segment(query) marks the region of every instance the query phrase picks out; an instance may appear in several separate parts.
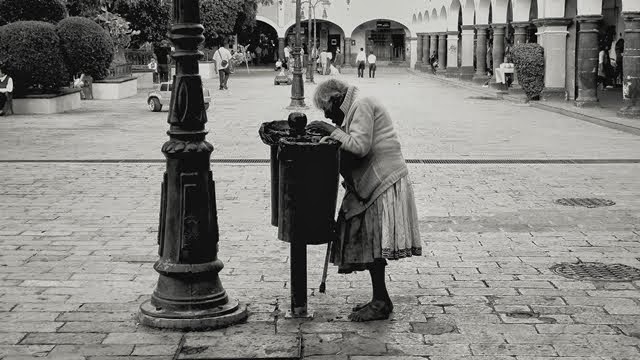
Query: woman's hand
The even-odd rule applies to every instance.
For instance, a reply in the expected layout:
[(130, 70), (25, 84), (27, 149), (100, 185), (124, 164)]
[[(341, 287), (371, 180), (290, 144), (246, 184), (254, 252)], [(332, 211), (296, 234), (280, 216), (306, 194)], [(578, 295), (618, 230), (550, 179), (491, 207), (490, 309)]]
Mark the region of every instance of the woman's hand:
[(308, 124), (306, 128), (311, 131), (324, 134), (329, 135), (336, 129), (336, 127), (332, 125), (322, 121), (314, 121), (309, 124)]

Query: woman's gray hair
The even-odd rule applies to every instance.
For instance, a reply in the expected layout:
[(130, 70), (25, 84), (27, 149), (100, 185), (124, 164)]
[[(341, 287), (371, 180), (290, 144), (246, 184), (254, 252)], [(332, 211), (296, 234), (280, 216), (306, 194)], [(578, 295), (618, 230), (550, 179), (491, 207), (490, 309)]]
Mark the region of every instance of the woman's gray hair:
[(331, 108), (332, 103), (332, 99), (339, 98), (343, 96), (347, 93), (348, 88), (348, 84), (340, 80), (334, 79), (330, 79), (319, 84), (316, 89), (313, 100), (315, 106), (319, 109), (324, 111), (325, 110)]

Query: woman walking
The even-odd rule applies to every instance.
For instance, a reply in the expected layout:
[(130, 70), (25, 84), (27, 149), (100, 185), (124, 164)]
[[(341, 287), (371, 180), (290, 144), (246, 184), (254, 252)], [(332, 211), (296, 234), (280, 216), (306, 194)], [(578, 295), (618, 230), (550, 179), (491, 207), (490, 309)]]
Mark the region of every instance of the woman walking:
[(360, 97), (358, 88), (336, 79), (331, 79), (318, 85), (314, 98), (315, 106), (324, 112), (324, 116), (332, 121), (336, 126), (320, 121), (311, 122), (307, 127), (341, 142), (341, 172), (346, 190), (338, 217), (338, 240), (332, 244), (331, 262), (338, 267), (339, 274), (366, 270), (370, 272), (373, 294), (370, 302), (354, 307), (349, 318), (353, 321), (366, 321), (387, 319), (393, 310), (393, 304), (386, 288), (385, 277), (386, 260), (394, 260), (421, 254), (421, 242), (418, 226), (417, 213), (412, 186), (399, 141), (390, 116), (382, 104), (374, 98)]

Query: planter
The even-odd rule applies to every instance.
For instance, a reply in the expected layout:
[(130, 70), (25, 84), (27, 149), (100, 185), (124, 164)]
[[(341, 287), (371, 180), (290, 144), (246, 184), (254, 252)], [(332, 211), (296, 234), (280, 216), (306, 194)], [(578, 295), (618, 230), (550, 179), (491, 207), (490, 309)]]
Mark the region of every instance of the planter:
[(137, 95), (138, 81), (135, 77), (125, 77), (127, 78), (113, 79), (108, 79), (96, 81), (93, 82), (93, 96), (95, 100), (116, 100), (131, 97)]
[(81, 107), (80, 89), (65, 89), (57, 94), (49, 94), (27, 95), (23, 97), (13, 99), (13, 110), (14, 114), (19, 115), (46, 114), (52, 114), (61, 113), (78, 109)]
[(154, 71), (149, 69), (144, 70), (133, 70), (132, 76), (137, 79), (137, 90), (144, 89), (150, 89), (154, 88)]

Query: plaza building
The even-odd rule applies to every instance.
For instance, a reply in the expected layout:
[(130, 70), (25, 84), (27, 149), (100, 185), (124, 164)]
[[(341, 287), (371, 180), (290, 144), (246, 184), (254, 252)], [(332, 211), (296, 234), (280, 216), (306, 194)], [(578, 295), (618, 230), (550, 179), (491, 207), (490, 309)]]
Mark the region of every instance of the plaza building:
[[(488, 78), (491, 70), (503, 62), (506, 49), (518, 43), (537, 42), (545, 49), (545, 81), (544, 98), (560, 97), (582, 106), (597, 104), (599, 95), (591, 73), (597, 72), (599, 51), (606, 48), (610, 51), (610, 58), (623, 63), (623, 76), (618, 77), (613, 85), (617, 85), (621, 101), (640, 85), (640, 0), (398, 0), (392, 1), (362, 0), (303, 0), (304, 21), (301, 35), (306, 48), (307, 36), (314, 36), (307, 24), (308, 16), (317, 19), (315, 29), (317, 47), (334, 52), (339, 47), (344, 55), (345, 66), (354, 65), (356, 56), (360, 48), (376, 53), (380, 66), (396, 65), (421, 70), (429, 69), (429, 56), (436, 54), (439, 61), (439, 74), (482, 83), (496, 80)], [(273, 27), (279, 37), (279, 51), (282, 55), (285, 44), (292, 43), (295, 33), (295, 0), (276, 0), (273, 5), (259, 7), (257, 20)], [(615, 46), (620, 38), (624, 38), (625, 50), (621, 56), (616, 54)], [(314, 5), (309, 15), (309, 1)]]

